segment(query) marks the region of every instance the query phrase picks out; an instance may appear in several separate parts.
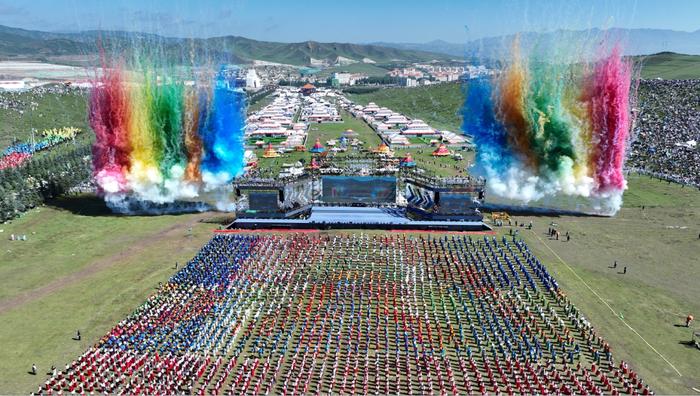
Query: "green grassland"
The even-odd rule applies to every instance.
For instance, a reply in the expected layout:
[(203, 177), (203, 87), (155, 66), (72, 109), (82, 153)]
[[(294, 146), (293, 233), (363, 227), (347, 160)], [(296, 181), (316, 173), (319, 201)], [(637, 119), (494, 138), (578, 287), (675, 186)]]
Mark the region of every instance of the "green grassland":
[(405, 157), (407, 153), (410, 153), (419, 168), (427, 170), (432, 173), (444, 176), (467, 176), (468, 172), (466, 170), (470, 163), (474, 161), (475, 151), (463, 151), (452, 148), (450, 149), (463, 156), (463, 160), (457, 160), (450, 157), (435, 157), (431, 155), (434, 150), (434, 147), (427, 146), (420, 149), (413, 148), (405, 149), (401, 148), (395, 150), (395, 156), (401, 158)]
[(640, 57), (636, 59), (641, 65), (641, 78), (684, 79), (696, 79), (700, 78), (700, 55), (689, 55), (666, 52)]
[[(40, 139), (42, 130), (63, 127), (76, 127), (82, 130), (84, 135), (88, 135), (87, 109), (86, 94), (76, 92), (60, 95), (51, 94), (39, 95), (30, 92), (24, 92), (17, 95), (23, 104), (22, 109), (23, 113), (9, 109), (0, 109), (0, 150), (8, 146), (16, 139), (26, 141), (31, 138), (32, 131), (34, 128), (36, 140)], [(33, 101), (36, 105), (32, 106)]]
[[(189, 259), (211, 235), (212, 225), (197, 222), (206, 215), (144, 217), (110, 216), (98, 199), (86, 197), (60, 199), (51, 206), (33, 210), (13, 223), (1, 225), (0, 255), (0, 345), (13, 345), (0, 351), (0, 393), (28, 393), (46, 377), (42, 373), (53, 364), (61, 367), (79, 354), (143, 301), (157, 285), (174, 273), (173, 262)], [(616, 217), (544, 216), (517, 216), (517, 221), (534, 222), (534, 230), (518, 229), (530, 247), (552, 272), (569, 297), (612, 345), (616, 358), (629, 361), (658, 394), (692, 394), (691, 388), (700, 386), (699, 353), (687, 345), (691, 331), (677, 326), (688, 313), (700, 313), (697, 289), (700, 279), (697, 269), (698, 233), (700, 226), (700, 192), (641, 176), (631, 176), (623, 210)], [(551, 221), (562, 231), (570, 231), (573, 237), (570, 242), (549, 240), (545, 234)], [(27, 242), (11, 242), (6, 237), (11, 233), (28, 234)], [(26, 373), (32, 363), (36, 363), (42, 375), (35, 377)], [(82, 329), (83, 341), (70, 340), (76, 329)], [(628, 266), (628, 274), (618, 273), (622, 266)], [(617, 269), (608, 268), (615, 259), (619, 264)], [(508, 227), (496, 228), (499, 233), (508, 233)], [(8, 301), (20, 300), (8, 309)], [(192, 225), (192, 235), (186, 230)]]
[(454, 83), (448, 83), (429, 86), (409, 88), (387, 88), (365, 94), (347, 94), (348, 98), (357, 103), (363, 105), (373, 102), (379, 105), (404, 114), (409, 117), (422, 119), (434, 128), (456, 132), (461, 131), (461, 122), (460, 111), (463, 103), (463, 97), (460, 84)]
[[(545, 216), (517, 216), (517, 222), (535, 222), (532, 232), (520, 227), (519, 232), (533, 251), (547, 266), (574, 303), (611, 344), (615, 357), (628, 361), (653, 388), (659, 394), (693, 394), (692, 387), (700, 388), (700, 353), (687, 344), (691, 337), (691, 330), (681, 326), (687, 314), (692, 313), (697, 317), (700, 309), (697, 286), (700, 282), (696, 255), (700, 248), (700, 191), (640, 176), (630, 176), (623, 209), (615, 217)], [(545, 235), (552, 221), (562, 233), (569, 231), (573, 237), (570, 242), (551, 240)], [(624, 265), (628, 267), (627, 274), (620, 274)], [(619, 263), (616, 269), (610, 268), (615, 260)], [(507, 234), (508, 227), (496, 229)]]
[[(52, 364), (60, 368), (77, 356), (147, 298), (157, 285), (175, 273), (174, 264), (178, 260), (181, 266), (192, 257), (209, 238), (216, 225), (198, 222), (208, 214), (192, 214), (175, 216), (129, 217), (112, 215), (99, 198), (86, 196), (62, 198), (49, 205), (31, 211), (9, 224), (0, 224), (0, 336), (0, 394), (16, 394), (34, 391)], [(9, 241), (10, 234), (27, 234), (27, 241)], [(41, 373), (35, 377), (26, 373), (34, 362)], [(81, 330), (82, 341), (71, 340), (77, 328)]]
[(274, 100), (276, 96), (272, 94), (269, 94), (253, 103), (248, 105), (247, 109), (246, 109), (248, 114), (250, 114), (260, 110), (270, 104)]
[(341, 111), (343, 123), (310, 124), (309, 129), (309, 133), (307, 143), (308, 148), (312, 147), (318, 137), (324, 145), (327, 140), (340, 138), (345, 130), (351, 129), (358, 134), (357, 138), (363, 142), (365, 148), (375, 148), (381, 144), (381, 140), (374, 130), (373, 130), (361, 119), (352, 117), (348, 112)]

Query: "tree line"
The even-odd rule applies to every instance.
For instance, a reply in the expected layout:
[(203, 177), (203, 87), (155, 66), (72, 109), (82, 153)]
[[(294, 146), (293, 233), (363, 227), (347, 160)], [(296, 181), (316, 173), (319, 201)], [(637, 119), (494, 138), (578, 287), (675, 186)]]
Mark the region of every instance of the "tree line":
[(88, 143), (75, 145), (67, 144), (57, 147), (44, 155), (34, 157), (26, 163), (18, 167), (0, 170), (0, 222), (4, 222), (12, 219), (24, 212), (40, 205), (67, 192), (72, 188), (91, 179), (91, 148)]

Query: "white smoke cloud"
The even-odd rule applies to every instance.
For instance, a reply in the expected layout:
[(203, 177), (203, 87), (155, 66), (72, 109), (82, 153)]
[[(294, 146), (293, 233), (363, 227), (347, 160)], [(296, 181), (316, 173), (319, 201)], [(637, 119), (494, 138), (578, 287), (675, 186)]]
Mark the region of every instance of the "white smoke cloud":
[(231, 176), (224, 172), (215, 174), (210, 172), (203, 172), (203, 183), (194, 183), (185, 180), (185, 168), (179, 164), (170, 168), (169, 177), (165, 178), (157, 167), (138, 162), (134, 162), (130, 173), (126, 174), (126, 179), (121, 178), (121, 172), (100, 171), (96, 176), (96, 181), (105, 193), (105, 200), (109, 208), (115, 213), (128, 214), (166, 214), (215, 210), (230, 212), (236, 210), (236, 205), (232, 197)]
[(490, 168), (486, 168), (487, 187), (488, 193), (505, 199), (519, 202), (526, 205), (532, 203), (536, 204), (545, 201), (549, 201), (548, 206), (552, 204), (560, 209), (564, 209), (570, 203), (561, 198), (557, 201), (556, 197), (568, 196), (574, 201), (578, 211), (594, 214), (613, 215), (621, 208), (623, 191), (615, 191), (601, 192), (596, 190), (596, 184), (594, 179), (588, 176), (585, 168), (578, 169), (570, 158), (562, 158), (558, 172), (548, 172), (542, 168), (537, 176), (517, 161), (511, 164), (505, 171), (498, 173)]

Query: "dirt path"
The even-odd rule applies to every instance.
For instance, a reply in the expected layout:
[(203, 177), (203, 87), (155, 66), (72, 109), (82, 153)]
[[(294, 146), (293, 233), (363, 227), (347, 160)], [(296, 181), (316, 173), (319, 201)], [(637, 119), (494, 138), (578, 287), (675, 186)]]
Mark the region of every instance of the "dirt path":
[(32, 290), (26, 291), (6, 300), (0, 302), (0, 314), (34, 301), (38, 300), (49, 295), (80, 282), (94, 274), (109, 268), (121, 261), (127, 258), (139, 255), (153, 245), (170, 237), (176, 232), (180, 232), (190, 226), (211, 215), (211, 213), (201, 213), (185, 221), (181, 221), (170, 226), (149, 237), (140, 239), (131, 243), (127, 249), (97, 260), (85, 267), (75, 272), (54, 280), (49, 283)]

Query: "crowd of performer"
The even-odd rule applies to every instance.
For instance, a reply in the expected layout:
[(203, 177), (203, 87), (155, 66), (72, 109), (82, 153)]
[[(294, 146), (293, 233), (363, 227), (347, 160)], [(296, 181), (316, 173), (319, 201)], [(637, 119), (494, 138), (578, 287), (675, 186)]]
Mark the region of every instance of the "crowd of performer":
[(639, 111), (636, 122), (637, 139), (632, 145), (627, 167), (667, 180), (700, 188), (700, 152), (696, 144), (700, 139), (700, 80), (641, 80), (639, 84)]
[(625, 362), (615, 362), (610, 347), (567, 298), (549, 272), (520, 240), (489, 236), (443, 235), (439, 236), (309, 233), (280, 235), (218, 234), (186, 265), (141, 306), (80, 357), (53, 374), (38, 391), (42, 394), (69, 392), (172, 394), (304, 394), (308, 393), (373, 394), (503, 394), (602, 393), (652, 394), (651, 390)]

